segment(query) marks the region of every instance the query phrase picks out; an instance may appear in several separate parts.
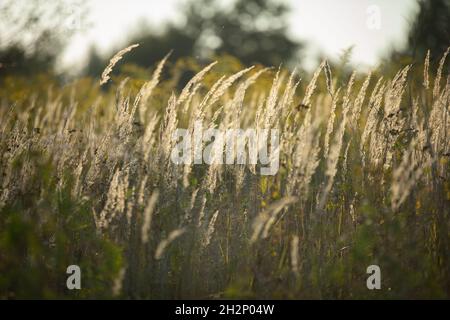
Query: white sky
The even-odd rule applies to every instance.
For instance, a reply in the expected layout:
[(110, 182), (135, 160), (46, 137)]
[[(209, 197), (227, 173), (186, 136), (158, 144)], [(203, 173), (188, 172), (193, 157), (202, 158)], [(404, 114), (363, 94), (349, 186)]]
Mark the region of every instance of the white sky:
[[(307, 41), (305, 56), (306, 64), (311, 66), (320, 52), (334, 59), (341, 54), (342, 50), (354, 45), (352, 62), (360, 66), (375, 65), (380, 55), (393, 46), (402, 46), (411, 14), (417, 11), (416, 0), (283, 0), (290, 4), (293, 9), (290, 18), (290, 34), (292, 38)], [(89, 8), (89, 17), (81, 25), (84, 30), (75, 35), (68, 47), (63, 57), (63, 64), (67, 66), (76, 65), (86, 53), (91, 44), (95, 44), (102, 52), (106, 52), (113, 47), (119, 46), (121, 42), (125, 40), (130, 29), (135, 29), (138, 22), (145, 19), (150, 26), (157, 28), (168, 21), (178, 22), (183, 19), (178, 6), (188, 0), (129, 0), (125, 1), (91, 0)], [(380, 19), (379, 29), (368, 28), (368, 20), (373, 22), (376, 16), (378, 12)], [(231, 0), (224, 0), (225, 4)]]

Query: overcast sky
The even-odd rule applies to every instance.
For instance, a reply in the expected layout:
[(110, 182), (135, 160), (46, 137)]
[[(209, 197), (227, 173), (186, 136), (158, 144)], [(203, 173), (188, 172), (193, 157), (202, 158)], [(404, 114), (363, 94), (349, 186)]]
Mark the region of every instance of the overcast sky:
[[(322, 53), (332, 58), (338, 57), (344, 49), (354, 45), (352, 62), (358, 66), (366, 66), (375, 65), (382, 54), (393, 45), (402, 46), (412, 16), (417, 10), (416, 0), (283, 0), (291, 5), (293, 10), (290, 16), (290, 36), (295, 39), (304, 40), (308, 44), (305, 53), (306, 64), (312, 66), (318, 54)], [(179, 6), (187, 0), (132, 0), (122, 1), (100, 0), (91, 0), (88, 10), (89, 15), (82, 25), (82, 31), (78, 32), (70, 43), (63, 57), (63, 65), (68, 66), (79, 63), (81, 57), (85, 56), (90, 45), (95, 44), (101, 52), (108, 52), (112, 47), (116, 47), (125, 40), (129, 30), (135, 28), (138, 21), (146, 20), (150, 26), (157, 28), (166, 22), (171, 21), (176, 23), (182, 21)], [(223, 0), (225, 4), (232, 0)]]

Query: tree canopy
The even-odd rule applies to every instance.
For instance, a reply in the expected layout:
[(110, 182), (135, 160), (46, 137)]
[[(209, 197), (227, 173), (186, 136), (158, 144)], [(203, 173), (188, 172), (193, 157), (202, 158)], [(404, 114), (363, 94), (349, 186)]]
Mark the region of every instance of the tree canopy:
[(74, 7), (78, 10), (83, 10), (83, 0), (64, 1), (60, 0), (53, 1), (37, 0), (28, 1), (2, 0), (0, 3), (0, 76), (8, 74), (32, 74), (38, 72), (51, 72), (58, 57), (69, 38), (75, 31), (70, 25), (70, 17), (73, 13)]
[[(169, 24), (161, 34), (147, 28), (129, 39), (128, 43), (140, 43), (139, 50), (134, 51), (127, 55), (127, 61), (145, 67), (151, 66), (173, 49), (172, 59), (189, 56), (207, 58), (215, 54), (231, 54), (246, 64), (260, 63), (266, 65), (276, 65), (293, 61), (300, 51), (303, 45), (287, 37), (289, 7), (285, 4), (270, 0), (235, 0), (230, 8), (223, 8), (217, 0), (200, 0), (188, 2), (183, 9), (186, 23), (180, 25), (174, 24)], [(105, 63), (99, 65), (100, 59), (96, 52), (92, 51), (87, 70), (89, 74), (98, 75)]]
[(408, 46), (404, 53), (416, 57), (424, 58), (428, 49), (437, 57), (440, 57), (450, 44), (450, 1), (446, 0), (419, 0), (419, 10), (417, 15), (412, 24), (408, 37)]

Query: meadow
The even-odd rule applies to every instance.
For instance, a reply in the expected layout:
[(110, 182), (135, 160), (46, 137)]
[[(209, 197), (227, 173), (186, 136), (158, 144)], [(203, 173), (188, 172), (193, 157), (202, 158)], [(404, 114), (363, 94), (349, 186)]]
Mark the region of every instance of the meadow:
[[(112, 74), (115, 64), (134, 48), (130, 47), (113, 58), (100, 79), (78, 78), (64, 85), (46, 74), (25, 78), (11, 75), (2, 80), (0, 91), (0, 298), (114, 298), (137, 299), (221, 298), (330, 299), (375, 299), (450, 298), (450, 292), (450, 176), (449, 112), (450, 79), (446, 60), (449, 50), (433, 64), (429, 54), (419, 63), (402, 66), (394, 72), (379, 68), (367, 73), (348, 71), (323, 61), (313, 74), (300, 74), (283, 68), (245, 67), (229, 56), (201, 66), (192, 59), (171, 61), (169, 54), (150, 71), (124, 64)], [(204, 164), (178, 165), (169, 160), (175, 142), (171, 137), (178, 127), (192, 131), (195, 121), (202, 121), (204, 127), (224, 130), (238, 128), (277, 128), (280, 133), (279, 171), (274, 175), (261, 175), (259, 164), (210, 165)], [(80, 265), (82, 290), (68, 290), (66, 268), (73, 264)], [(381, 290), (368, 290), (366, 268), (371, 265), (381, 266)]]

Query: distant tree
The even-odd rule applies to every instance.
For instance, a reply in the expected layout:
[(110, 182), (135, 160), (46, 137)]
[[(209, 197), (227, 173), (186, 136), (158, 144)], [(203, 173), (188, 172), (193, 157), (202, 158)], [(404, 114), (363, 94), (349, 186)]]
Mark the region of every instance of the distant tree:
[[(287, 34), (288, 28), (287, 18), (290, 8), (285, 4), (277, 1), (267, 0), (237, 0), (229, 10), (220, 8), (217, 0), (193, 1), (187, 11), (187, 25), (186, 32), (192, 37), (196, 36), (198, 40), (197, 47), (199, 51), (206, 50), (218, 53), (229, 53), (248, 64), (257, 62), (267, 65), (276, 65), (290, 61), (295, 58), (301, 48), (301, 44), (289, 38)], [(208, 11), (202, 8), (210, 8)]]
[(450, 44), (450, 0), (419, 0), (419, 11), (412, 25), (408, 38), (408, 48), (405, 52), (415, 57), (424, 57), (429, 48), (434, 55), (438, 56), (442, 54)]
[[(137, 34), (132, 37), (129, 43), (140, 43), (139, 48), (130, 52), (126, 55), (126, 59), (119, 61), (114, 69), (113, 73), (121, 71), (121, 65), (128, 64), (134, 64), (144, 68), (149, 68), (154, 66), (156, 62), (160, 60), (167, 54), (172, 51), (171, 60), (177, 60), (180, 58), (193, 55), (194, 49), (195, 41), (184, 33), (181, 29), (176, 28), (173, 26), (168, 26), (164, 32), (160, 34), (149, 32), (142, 32)], [(106, 56), (99, 54), (95, 47), (92, 47), (88, 55), (88, 62), (84, 70), (84, 74), (94, 77), (98, 77), (102, 72), (109, 61), (110, 57), (114, 55), (118, 48), (112, 51)], [(190, 73), (181, 76), (188, 79)], [(179, 82), (183, 83), (184, 79)]]
[[(287, 35), (287, 15), (290, 9), (287, 5), (271, 0), (235, 0), (229, 8), (223, 8), (217, 0), (192, 0), (186, 4), (183, 9), (185, 20), (183, 25), (169, 24), (160, 34), (147, 28), (129, 39), (128, 43), (139, 43), (140, 47), (127, 55), (126, 62), (148, 67), (152, 65), (173, 49), (172, 59), (188, 56), (202, 58), (208, 58), (215, 54), (229, 54), (236, 57), (246, 64), (259, 63), (266, 65), (276, 65), (293, 61), (302, 47), (300, 43), (290, 39)], [(96, 66), (99, 61), (93, 50), (87, 70), (91, 75), (98, 75), (107, 62), (109, 57), (105, 57), (101, 66)]]
[(70, 21), (73, 7), (80, 11), (83, 7), (83, 0), (71, 1), (56, 0), (51, 2), (43, 0), (17, 1), (18, 0), (2, 0), (0, 3), (0, 76), (13, 73), (18, 74), (30, 74), (42, 71), (52, 71), (55, 62), (62, 50), (69, 37), (75, 30), (71, 28)]

